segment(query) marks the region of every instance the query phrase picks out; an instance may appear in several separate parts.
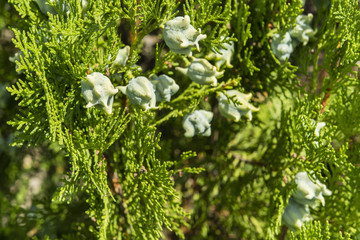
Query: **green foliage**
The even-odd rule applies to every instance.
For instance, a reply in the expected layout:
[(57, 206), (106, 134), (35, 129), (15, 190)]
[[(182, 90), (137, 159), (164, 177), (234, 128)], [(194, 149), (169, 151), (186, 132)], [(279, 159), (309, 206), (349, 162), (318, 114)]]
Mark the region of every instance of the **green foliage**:
[[(360, 234), (359, 151), (359, 69), (360, 51), (359, 2), (355, 0), (334, 1), (309, 1), (303, 6), (301, 0), (232, 1), (206, 0), (164, 1), (132, 0), (117, 1), (87, 0), (87, 7), (82, 0), (45, 1), (54, 12), (43, 12), (35, 0), (9, 0), (11, 4), (1, 1), (0, 30), (14, 33), (12, 42), (0, 45), (0, 158), (5, 160), (0, 162), (0, 238), (7, 239), (356, 239)], [(134, 106), (120, 90), (115, 96), (112, 114), (108, 115), (98, 108), (86, 108), (87, 101), (82, 96), (81, 81), (95, 71), (108, 77), (115, 87), (126, 86), (131, 79), (141, 76), (150, 79), (154, 75), (168, 74), (181, 88), (169, 101), (157, 102), (156, 109), (144, 111)], [(299, 231), (292, 231), (283, 224), (282, 216), (296, 187), (295, 174), (305, 170), (313, 181), (319, 180), (333, 193), (325, 198), (325, 205), (311, 209), (311, 222), (303, 222)], [(199, 85), (178, 71), (178, 67), (187, 67), (194, 58), (208, 58), (211, 52), (220, 53), (225, 43), (234, 43), (233, 68), (220, 66), (217, 86)], [(172, 52), (162, 38), (162, 31), (168, 21), (187, 14), (194, 28), (208, 37), (198, 42), (200, 51), (192, 48), (193, 58)], [(315, 16), (311, 26), (317, 33), (306, 45), (293, 43), (294, 50), (286, 61), (280, 61), (272, 51), (271, 42), (275, 33), (284, 34), (295, 27), (297, 15), (310, 12)], [(249, 102), (261, 110), (252, 113), (254, 120), (234, 122), (221, 115), (218, 109), (218, 95), (232, 89), (255, 96)], [(182, 117), (199, 109), (213, 112), (210, 137), (196, 136), (186, 139), (182, 125)], [(119, 49), (130, 46), (129, 58), (123, 66), (113, 65)], [(6, 62), (17, 50), (20, 57), (13, 63)], [(325, 122), (320, 131), (318, 124)]]
[(329, 231), (329, 225), (327, 221), (323, 227), (320, 222), (316, 221), (312, 221), (308, 224), (304, 225), (301, 230), (298, 236), (296, 236), (293, 234), (291, 234), (291, 239), (317, 239), (326, 240), (331, 239), (331, 235)]

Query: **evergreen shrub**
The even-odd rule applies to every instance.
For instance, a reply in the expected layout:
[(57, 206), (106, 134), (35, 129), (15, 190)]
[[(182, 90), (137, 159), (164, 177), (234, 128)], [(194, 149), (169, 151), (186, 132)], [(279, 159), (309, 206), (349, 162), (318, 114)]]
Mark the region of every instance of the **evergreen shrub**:
[(120, 0), (1, 0), (0, 33), (13, 32), (12, 46), (9, 42), (1, 42), (0, 91), (0, 159), (0, 239), (357, 239), (360, 235), (360, 159), (360, 103), (358, 62), (360, 58), (360, 5), (356, 0)]

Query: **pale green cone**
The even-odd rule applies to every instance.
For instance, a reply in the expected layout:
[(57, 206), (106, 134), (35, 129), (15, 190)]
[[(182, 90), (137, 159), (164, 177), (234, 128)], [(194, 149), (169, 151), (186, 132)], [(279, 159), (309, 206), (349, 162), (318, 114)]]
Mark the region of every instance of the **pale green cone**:
[(130, 80), (127, 86), (123, 86), (117, 87), (120, 91), (128, 97), (131, 103), (135, 105), (140, 107), (145, 110), (151, 109), (155, 109), (156, 107), (156, 98), (155, 91), (152, 84), (146, 77), (140, 76)]
[(187, 68), (184, 68), (178, 67), (175, 69), (186, 75), (193, 81), (199, 84), (204, 85), (209, 85), (216, 86), (217, 84), (217, 77), (223, 75), (224, 71), (218, 72), (215, 66), (211, 65), (206, 59), (193, 59), (193, 60)]
[(106, 113), (111, 114), (112, 112), (112, 107), (114, 96), (119, 90), (115, 89), (108, 77), (104, 76), (102, 73), (96, 72), (91, 73), (93, 74), (87, 75), (86, 79), (81, 81), (81, 90), (83, 98), (85, 99), (87, 103), (86, 108), (91, 108), (89, 107), (95, 106), (103, 109)]
[[(226, 95), (224, 93), (220, 93), (218, 98), (219, 104), (219, 111), (223, 116), (228, 118), (236, 122), (240, 120), (242, 116), (246, 116), (249, 122), (252, 120), (252, 112), (260, 111), (258, 110), (260, 109), (253, 106), (253, 105), (249, 103), (250, 98), (251, 100), (252, 95), (251, 93), (247, 94), (242, 93), (236, 90), (229, 90), (227, 91), (226, 91)], [(232, 96), (234, 101), (228, 99), (227, 95), (231, 98)]]
[(194, 135), (205, 136), (210, 136), (211, 134), (211, 127), (210, 123), (213, 117), (213, 113), (208, 111), (202, 110), (195, 110), (194, 112), (185, 116), (183, 120), (183, 127), (185, 131), (185, 137), (193, 137)]
[(166, 45), (170, 48), (170, 50), (176, 53), (183, 54), (191, 57), (192, 53), (191, 48), (196, 47), (198, 51), (200, 51), (198, 42), (206, 38), (207, 35), (201, 34), (201, 29), (197, 30), (190, 24), (190, 17), (186, 15), (183, 17), (177, 17), (174, 19), (167, 22), (164, 29), (163, 34)]
[(312, 29), (310, 25), (313, 18), (313, 16), (310, 12), (308, 15), (300, 15), (296, 18), (296, 22), (295, 25), (289, 32), (291, 36), (300, 42), (302, 42), (304, 46), (305, 45), (307, 44), (310, 38), (316, 35), (316, 31)]
[(285, 35), (281, 36), (278, 34), (277, 33), (273, 35), (271, 43), (271, 48), (273, 53), (279, 60), (284, 61), (288, 59), (289, 59), (290, 55), (293, 51), (293, 46), (291, 37), (289, 33), (287, 32), (286, 31)]
[(155, 89), (156, 99), (156, 101), (160, 102), (161, 101), (165, 101), (169, 102), (171, 100), (171, 96), (175, 94), (179, 90), (179, 86), (176, 83), (174, 79), (164, 74), (163, 74), (159, 76), (154, 75), (151, 79), (152, 79), (152, 83)]
[(301, 227), (305, 222), (309, 222), (312, 219), (310, 214), (310, 210), (308, 206), (300, 204), (297, 202), (292, 198), (290, 198), (289, 201), (288, 205), (285, 209), (282, 218), (283, 223), (287, 226), (292, 230), (295, 231), (301, 228)]
[(324, 207), (325, 203), (324, 195), (327, 196), (331, 195), (331, 191), (327, 189), (325, 185), (320, 182), (321, 181), (316, 180), (315, 183), (311, 180), (306, 172), (300, 172), (296, 174), (295, 178), (295, 182), (297, 186), (297, 187), (292, 195), (295, 201), (296, 201), (301, 204), (306, 204), (313, 208), (317, 207), (319, 203), (320, 202)]

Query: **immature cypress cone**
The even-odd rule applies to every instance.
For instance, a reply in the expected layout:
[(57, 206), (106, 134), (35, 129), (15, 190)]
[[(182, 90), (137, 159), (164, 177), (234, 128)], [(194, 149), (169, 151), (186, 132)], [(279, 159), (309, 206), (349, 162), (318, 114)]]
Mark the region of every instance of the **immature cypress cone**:
[(93, 74), (87, 75), (86, 79), (81, 81), (81, 90), (83, 98), (85, 99), (87, 103), (86, 108), (89, 108), (93, 106), (103, 109), (106, 113), (111, 114), (112, 112), (112, 107), (114, 96), (119, 90), (115, 89), (108, 77), (104, 76), (102, 73), (96, 72), (91, 73)]
[[(252, 119), (252, 112), (260, 111), (258, 110), (260, 109), (253, 106), (253, 105), (249, 103), (250, 98), (251, 100), (252, 95), (251, 93), (247, 94), (242, 93), (236, 90), (230, 90), (226, 91), (227, 96), (221, 92), (218, 98), (219, 104), (219, 112), (224, 116), (236, 122), (238, 122), (241, 118), (243, 116), (247, 117), (250, 122)], [(226, 96), (233, 97), (233, 99), (234, 100), (231, 100)], [(234, 103), (234, 101), (235, 99), (236, 103)]]
[(140, 76), (130, 80), (127, 86), (123, 86), (117, 87), (120, 91), (128, 97), (131, 103), (142, 108), (146, 110), (150, 109), (154, 109), (156, 104), (156, 98), (155, 91), (152, 84), (146, 77)]
[(161, 101), (165, 101), (169, 102), (171, 100), (171, 96), (175, 94), (179, 90), (179, 86), (176, 83), (174, 79), (164, 74), (163, 74), (159, 76), (153, 76), (151, 81), (154, 86), (155, 90), (156, 97), (156, 101), (160, 102)]
[(176, 53), (184, 54), (188, 56), (192, 55), (191, 47), (196, 47), (198, 51), (200, 51), (198, 42), (206, 38), (207, 35), (201, 34), (201, 29), (197, 30), (190, 24), (190, 17), (186, 14), (185, 17), (177, 17), (167, 22), (164, 29), (163, 34), (166, 45), (170, 48), (170, 50)]
[(319, 180), (316, 180), (315, 183), (311, 180), (306, 172), (300, 172), (295, 175), (295, 182), (297, 185), (297, 187), (292, 195), (295, 201), (296, 201), (301, 204), (305, 205), (306, 204), (313, 208), (317, 206), (319, 202), (323, 205), (325, 205), (325, 200), (323, 195), (327, 196), (331, 195), (331, 191), (327, 189), (326, 185), (322, 184)]
[(194, 135), (205, 136), (210, 136), (211, 134), (211, 127), (210, 123), (213, 117), (213, 113), (208, 111), (202, 110), (195, 110), (194, 112), (185, 116), (183, 120), (183, 127), (185, 130), (185, 137), (193, 137)]
[(205, 59), (194, 59), (187, 68), (176, 67), (176, 71), (177, 70), (186, 75), (193, 81), (199, 84), (204, 85), (209, 85), (216, 86), (217, 84), (217, 77), (221, 76), (224, 72), (225, 71), (219, 72), (218, 72), (215, 66), (214, 66)]

